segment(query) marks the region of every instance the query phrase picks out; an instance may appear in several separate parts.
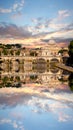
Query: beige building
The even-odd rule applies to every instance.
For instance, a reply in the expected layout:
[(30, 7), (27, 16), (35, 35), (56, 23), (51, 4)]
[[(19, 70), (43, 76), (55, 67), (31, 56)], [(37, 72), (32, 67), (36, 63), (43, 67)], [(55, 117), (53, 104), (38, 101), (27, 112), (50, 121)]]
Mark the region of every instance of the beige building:
[(58, 53), (58, 52), (60, 49), (57, 45), (53, 43), (50, 43), (44, 47), (41, 48), (42, 52), (42, 57), (51, 57), (49, 56), (54, 57), (59, 56)]

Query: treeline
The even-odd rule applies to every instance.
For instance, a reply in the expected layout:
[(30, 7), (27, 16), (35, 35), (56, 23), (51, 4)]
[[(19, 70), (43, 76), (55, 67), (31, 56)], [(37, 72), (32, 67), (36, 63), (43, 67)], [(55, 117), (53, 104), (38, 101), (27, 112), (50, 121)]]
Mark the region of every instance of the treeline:
[(21, 44), (16, 43), (18, 44), (4, 44), (0, 43), (0, 48), (11, 49), (14, 47), (19, 48), (21, 48)]
[(20, 55), (21, 44), (5, 44), (7, 45), (0, 43), (0, 57), (2, 55), (6, 55), (4, 56), (9, 55), (14, 55), (14, 50), (16, 50), (15, 55)]

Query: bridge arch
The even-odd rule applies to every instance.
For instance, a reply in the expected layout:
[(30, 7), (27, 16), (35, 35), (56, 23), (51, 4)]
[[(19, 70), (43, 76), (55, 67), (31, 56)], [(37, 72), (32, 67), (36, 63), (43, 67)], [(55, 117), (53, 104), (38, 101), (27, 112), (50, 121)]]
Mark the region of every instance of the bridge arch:
[(59, 59), (55, 58), (52, 58), (50, 61), (50, 63), (59, 63)]

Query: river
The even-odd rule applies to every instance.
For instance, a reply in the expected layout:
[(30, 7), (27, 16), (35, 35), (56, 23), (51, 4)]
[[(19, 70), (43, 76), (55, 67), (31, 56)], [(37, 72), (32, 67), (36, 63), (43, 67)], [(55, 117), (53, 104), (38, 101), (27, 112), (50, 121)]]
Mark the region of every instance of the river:
[(70, 74), (61, 70), (55, 68), (53, 69), (45, 69), (41, 67), (36, 69), (33, 68), (32, 71), (28, 66), (26, 70), (16, 71), (7, 70), (1, 70), (0, 73), (0, 130), (66, 130), (73, 130), (73, 74)]

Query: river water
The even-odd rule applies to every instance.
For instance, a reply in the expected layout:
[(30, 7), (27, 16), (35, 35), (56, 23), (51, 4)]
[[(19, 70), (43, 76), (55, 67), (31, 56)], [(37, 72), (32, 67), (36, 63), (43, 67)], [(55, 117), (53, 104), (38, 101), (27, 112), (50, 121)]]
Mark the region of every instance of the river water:
[(66, 130), (73, 130), (73, 75), (68, 73), (61, 70), (56, 70), (54, 69), (50, 71), (50, 69), (45, 70), (40, 68), (41, 69), (34, 69), (30, 70), (27, 66), (27, 70), (24, 72), (22, 68), (22, 71), (7, 71), (7, 68), (5, 72), (1, 70), (0, 75), (0, 130)]

